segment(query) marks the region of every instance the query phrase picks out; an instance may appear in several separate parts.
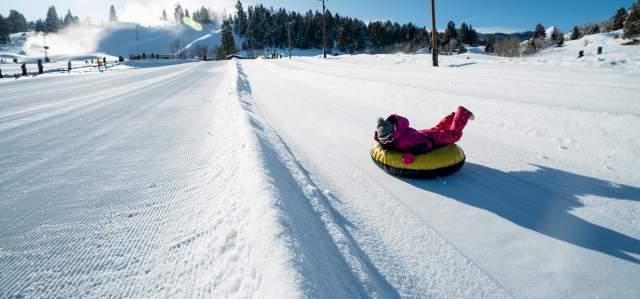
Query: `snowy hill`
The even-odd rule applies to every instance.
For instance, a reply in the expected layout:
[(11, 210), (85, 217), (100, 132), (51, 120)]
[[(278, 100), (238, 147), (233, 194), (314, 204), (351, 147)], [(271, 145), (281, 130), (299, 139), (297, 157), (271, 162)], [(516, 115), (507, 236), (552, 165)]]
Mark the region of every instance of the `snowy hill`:
[[(181, 46), (187, 50), (198, 45), (206, 46), (211, 49), (218, 45), (220, 40), (220, 34), (218, 26), (211, 24), (205, 24), (201, 29), (179, 24), (147, 27), (131, 23), (115, 22), (103, 26), (91, 25), (82, 25), (72, 26), (56, 34), (47, 34), (45, 43), (51, 48), (48, 52), (52, 61), (73, 59), (75, 57), (98, 56), (127, 56), (131, 54), (151, 53), (166, 54), (172, 54), (172, 44), (179, 39)], [(22, 34), (12, 34), (12, 42), (8, 45), (0, 46), (0, 57), (11, 59), (15, 57), (22, 61), (42, 58), (44, 54), (44, 35), (32, 32)]]

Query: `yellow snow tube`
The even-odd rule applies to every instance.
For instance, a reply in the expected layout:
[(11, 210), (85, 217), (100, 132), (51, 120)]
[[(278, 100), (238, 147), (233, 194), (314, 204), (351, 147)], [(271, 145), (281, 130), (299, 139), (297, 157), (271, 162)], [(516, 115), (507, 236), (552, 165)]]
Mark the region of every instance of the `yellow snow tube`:
[(458, 146), (454, 144), (444, 146), (431, 151), (425, 154), (417, 155), (414, 162), (410, 164), (406, 164), (402, 161), (403, 153), (396, 151), (383, 149), (377, 141), (370, 151), (370, 154), (374, 162), (382, 169), (388, 173), (396, 176), (420, 178), (432, 178), (445, 176), (453, 173), (457, 171), (463, 166), (466, 157), (462, 149)]

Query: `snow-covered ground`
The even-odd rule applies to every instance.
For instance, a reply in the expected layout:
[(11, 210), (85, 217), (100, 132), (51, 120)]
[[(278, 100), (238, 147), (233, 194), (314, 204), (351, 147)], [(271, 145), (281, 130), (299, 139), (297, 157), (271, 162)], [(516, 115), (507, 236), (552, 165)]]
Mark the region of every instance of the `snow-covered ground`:
[[(0, 58), (5, 62), (0, 64), (0, 68), (5, 76), (21, 73), (20, 65), (26, 62), (28, 73), (37, 72), (37, 63), (39, 59), (44, 60), (44, 45), (49, 46), (48, 55), (52, 62), (43, 64), (45, 71), (61, 69), (66, 70), (68, 61), (72, 61), (73, 67), (85, 67), (76, 71), (84, 73), (88, 71), (96, 72), (98, 68), (87, 68), (92, 60), (105, 58), (110, 62), (116, 62), (119, 56), (140, 55), (144, 53), (148, 56), (152, 54), (169, 55), (175, 54), (174, 42), (178, 41), (181, 47), (191, 57), (191, 51), (198, 46), (206, 46), (210, 50), (216, 47), (220, 41), (220, 31), (217, 25), (209, 24), (196, 28), (179, 24), (173, 25), (143, 26), (133, 23), (115, 22), (104, 25), (79, 25), (71, 26), (58, 33), (45, 35), (41, 33), (29, 32), (11, 34), (11, 43), (4, 45), (0, 45)], [(18, 63), (13, 63), (13, 58), (18, 59)]]
[[(603, 56), (577, 60), (579, 40), (533, 57), (506, 59), (475, 53), (441, 58), (441, 68), (431, 68), (429, 55), (365, 55), (267, 60), (263, 59), (132, 68), (111, 72), (0, 81), (0, 221), (0, 297), (154, 297), (481, 298), (637, 298), (640, 293), (640, 86), (639, 47), (623, 46), (611, 37)], [(414, 127), (429, 128), (460, 104), (476, 113), (460, 144), (467, 154), (467, 164), (455, 175), (435, 180), (412, 180), (388, 176), (372, 163), (368, 153), (377, 117), (395, 113), (409, 117)], [(597, 63), (601, 58), (619, 63)]]

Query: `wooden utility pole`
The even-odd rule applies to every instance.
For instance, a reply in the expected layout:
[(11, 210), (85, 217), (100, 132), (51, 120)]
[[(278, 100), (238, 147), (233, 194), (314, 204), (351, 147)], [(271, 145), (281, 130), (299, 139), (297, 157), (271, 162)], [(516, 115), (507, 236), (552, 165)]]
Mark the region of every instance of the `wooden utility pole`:
[(323, 56), (326, 60), (327, 57), (327, 53), (326, 52), (327, 48), (326, 39), (326, 25), (325, 6), (325, 0), (322, 0), (323, 15), (322, 16), (323, 29), (322, 34), (323, 52)]
[(288, 35), (289, 55), (289, 59), (291, 59), (292, 53), (291, 55), (292, 50), (291, 39), (291, 22), (290, 22), (288, 23), (287, 24)]
[(432, 22), (432, 35), (431, 33), (432, 39), (431, 43), (432, 45), (432, 52), (433, 66), (436, 67), (438, 66), (438, 55), (437, 34), (436, 24), (435, 11), (435, 7), (434, 0), (431, 0)]

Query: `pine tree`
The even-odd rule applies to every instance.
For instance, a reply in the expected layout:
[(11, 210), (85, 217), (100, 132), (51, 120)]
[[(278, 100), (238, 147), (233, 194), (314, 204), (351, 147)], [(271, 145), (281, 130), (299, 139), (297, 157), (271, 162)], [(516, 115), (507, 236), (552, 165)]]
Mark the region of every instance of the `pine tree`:
[(349, 22), (345, 22), (345, 23), (341, 25), (338, 36), (337, 41), (337, 46), (339, 50), (345, 53), (350, 53), (352, 52), (354, 48), (353, 41), (353, 36), (352, 38), (353, 33), (350, 26)]
[(533, 39), (544, 38), (546, 37), (546, 34), (544, 26), (542, 24), (538, 23), (535, 28), (533, 35)]
[(635, 36), (640, 35), (640, 0), (630, 8), (629, 13), (624, 23), (624, 38), (631, 38)]
[(619, 9), (618, 10), (614, 16), (610, 19), (610, 28), (608, 28), (612, 31), (623, 29), (624, 25), (624, 22), (627, 16), (627, 12), (625, 8), (623, 7)]
[(581, 33), (578, 27), (576, 26), (574, 26), (571, 36), (571, 40), (576, 40), (580, 38), (581, 38)]
[(469, 26), (467, 24), (463, 22), (461, 25), (459, 32), (459, 40), (463, 42), (461, 43), (468, 43), (469, 38), (470, 34)]
[(10, 42), (9, 30), (10, 25), (6, 19), (0, 14), (0, 44), (5, 44)]
[(116, 13), (115, 7), (112, 5), (110, 6), (109, 15), (109, 22), (117, 22), (118, 20)]
[(25, 18), (22, 14), (15, 10), (10, 10), (9, 16), (4, 20), (7, 22), (8, 28), (10, 33), (24, 32), (28, 31), (27, 23)]
[(453, 21), (449, 21), (445, 30), (445, 32), (442, 39), (443, 44), (449, 44), (451, 40), (457, 39), (457, 32), (455, 24)]
[(226, 59), (230, 55), (237, 53), (237, 50), (235, 46), (235, 41), (233, 35), (231, 31), (231, 26), (228, 20), (224, 20), (222, 26), (222, 32), (221, 43), (216, 52), (216, 59), (221, 60)]
[(182, 7), (179, 3), (177, 3), (175, 4), (174, 13), (174, 18), (176, 23), (179, 24), (183, 24), (184, 13)]
[(63, 23), (65, 27), (66, 27), (73, 24), (77, 24), (78, 22), (78, 17), (74, 17), (71, 13), (69, 9), (66, 15), (65, 15)]
[(235, 7), (236, 7), (236, 12), (237, 10), (235, 21), (235, 31), (239, 36), (243, 36), (246, 34), (247, 28), (247, 15), (244, 10), (242, 3), (238, 0)]
[(465, 43), (471, 45), (471, 46), (475, 46), (478, 42), (478, 34), (475, 30), (470, 24), (469, 27), (469, 31), (467, 37), (467, 38), (465, 41)]
[(185, 9), (185, 16), (186, 18), (190, 18), (190, 15), (188, 9)]
[(167, 14), (165, 9), (163, 9), (161, 19), (163, 21), (168, 21), (168, 19)]
[(46, 30), (46, 26), (45, 22), (42, 19), (38, 19), (35, 24), (35, 31), (38, 32), (45, 32)]
[(484, 51), (486, 52), (484, 53), (494, 53), (495, 51), (495, 42), (493, 38), (491, 37), (487, 39)]
[(47, 32), (57, 32), (59, 28), (59, 22), (58, 16), (56, 10), (54, 6), (50, 6), (48, 10), (46, 19), (45, 20), (45, 28)]

